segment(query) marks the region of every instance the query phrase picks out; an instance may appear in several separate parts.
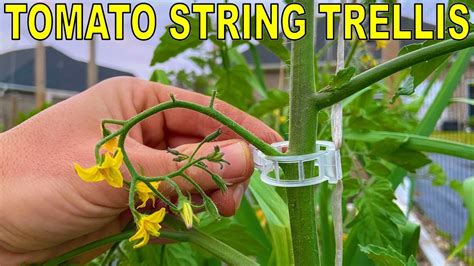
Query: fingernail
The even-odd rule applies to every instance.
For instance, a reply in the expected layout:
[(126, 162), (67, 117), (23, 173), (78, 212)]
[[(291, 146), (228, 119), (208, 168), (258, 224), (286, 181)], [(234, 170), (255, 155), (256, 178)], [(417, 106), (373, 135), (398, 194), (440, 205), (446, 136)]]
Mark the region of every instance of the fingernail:
[(249, 162), (251, 159), (251, 155), (248, 146), (244, 142), (240, 141), (236, 141), (236, 142), (222, 147), (222, 151), (224, 154), (224, 159), (229, 162), (230, 165), (226, 165), (223, 174), (225, 179), (230, 179), (244, 177), (249, 177)]
[(240, 184), (234, 189), (233, 194), (233, 196), (235, 204), (235, 208), (236, 210), (239, 209), (244, 191), (245, 190), (243, 185), (241, 184)]

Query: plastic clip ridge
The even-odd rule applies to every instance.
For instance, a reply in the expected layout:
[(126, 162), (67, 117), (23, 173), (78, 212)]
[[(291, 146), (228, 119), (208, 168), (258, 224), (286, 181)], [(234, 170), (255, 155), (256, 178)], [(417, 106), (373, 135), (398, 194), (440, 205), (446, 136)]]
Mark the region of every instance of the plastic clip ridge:
[[(315, 185), (327, 181), (332, 184), (338, 183), (336, 182), (342, 179), (342, 172), (340, 155), (340, 151), (335, 149), (334, 143), (329, 141), (316, 141), (316, 152), (303, 155), (268, 156), (252, 146), (255, 167), (261, 172), (260, 177), (262, 181), (270, 185), (280, 187), (299, 187)], [(292, 164), (298, 167), (298, 179), (288, 179), (282, 178), (283, 172), (281, 169), (281, 164)], [(308, 167), (308, 162), (314, 162), (315, 170), (315, 175), (311, 177), (305, 177), (305, 167)], [(273, 147), (281, 152), (288, 147), (288, 141), (271, 144)]]

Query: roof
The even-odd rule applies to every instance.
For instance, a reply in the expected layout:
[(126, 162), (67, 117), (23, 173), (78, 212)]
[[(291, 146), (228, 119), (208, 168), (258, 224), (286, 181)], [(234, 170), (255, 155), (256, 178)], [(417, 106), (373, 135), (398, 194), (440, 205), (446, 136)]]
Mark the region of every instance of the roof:
[[(45, 47), (46, 59), (46, 87), (53, 89), (76, 92), (82, 91), (87, 88), (87, 63), (75, 60), (57, 50), (52, 47)], [(19, 85), (25, 88), (29, 87), (34, 89), (35, 81), (35, 49), (26, 49), (9, 52), (0, 55), (0, 82)], [(101, 66), (98, 66), (98, 77), (100, 81), (117, 76), (133, 76), (132, 74)]]

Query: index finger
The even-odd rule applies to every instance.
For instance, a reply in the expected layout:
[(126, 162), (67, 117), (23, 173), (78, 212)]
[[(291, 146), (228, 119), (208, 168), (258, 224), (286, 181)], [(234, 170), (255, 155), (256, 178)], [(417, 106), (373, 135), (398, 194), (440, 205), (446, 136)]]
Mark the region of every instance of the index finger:
[[(194, 136), (202, 138), (212, 133), (218, 128), (222, 129), (221, 139), (231, 139), (242, 138), (228, 128), (224, 126), (213, 118), (195, 111), (181, 108), (175, 108), (170, 110), (166, 110), (164, 113), (166, 128), (175, 134)], [(214, 103), (214, 108), (230, 118), (243, 127), (264, 141), (271, 144), (275, 142), (282, 141), (282, 137), (275, 131), (256, 118), (220, 100), (216, 99)], [(150, 85), (157, 95), (160, 102), (165, 102), (170, 100), (170, 94), (173, 94), (178, 100), (191, 102), (205, 106), (209, 105), (210, 97), (198, 93), (156, 83), (150, 82)]]

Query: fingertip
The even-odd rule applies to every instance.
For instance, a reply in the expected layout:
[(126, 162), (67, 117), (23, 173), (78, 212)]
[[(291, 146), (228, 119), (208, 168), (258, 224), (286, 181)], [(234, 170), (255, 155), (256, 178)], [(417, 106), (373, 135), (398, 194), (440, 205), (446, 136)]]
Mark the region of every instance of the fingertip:
[(229, 164), (224, 166), (223, 176), (226, 180), (238, 178), (242, 178), (246, 179), (250, 177), (253, 172), (254, 168), (252, 153), (248, 144), (244, 141), (237, 139), (232, 140), (228, 140), (226, 144), (221, 147), (222, 153), (224, 154), (224, 158)]
[(211, 198), (216, 205), (218, 209), (220, 214), (225, 217), (229, 217), (234, 215), (240, 206), (241, 201), (246, 189), (245, 184), (241, 183), (235, 185), (231, 187), (225, 192), (220, 191), (216, 191), (211, 194)]

